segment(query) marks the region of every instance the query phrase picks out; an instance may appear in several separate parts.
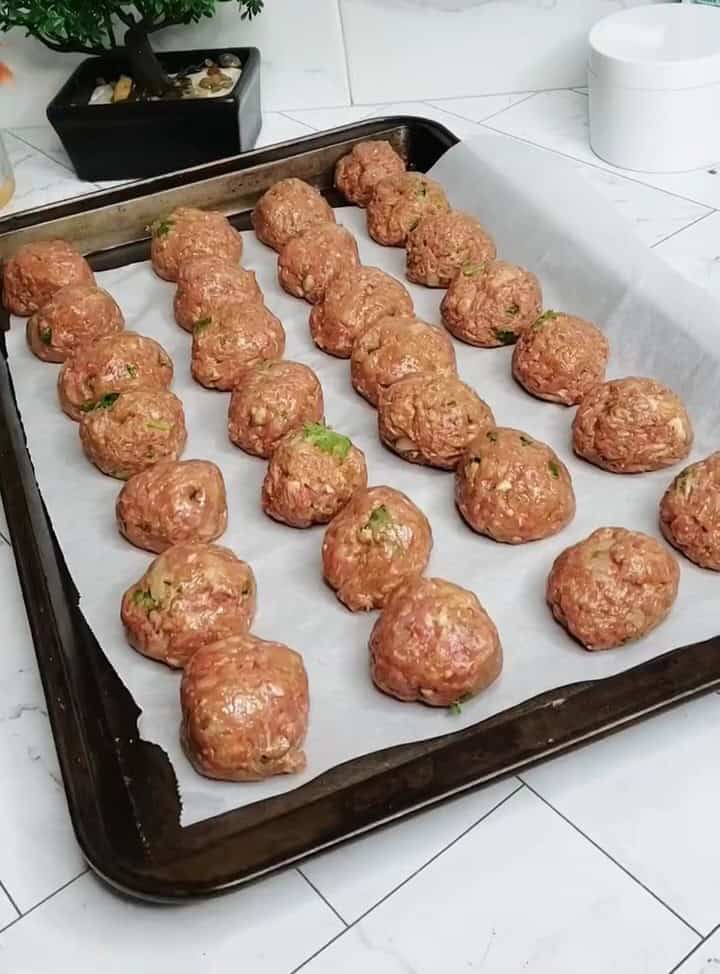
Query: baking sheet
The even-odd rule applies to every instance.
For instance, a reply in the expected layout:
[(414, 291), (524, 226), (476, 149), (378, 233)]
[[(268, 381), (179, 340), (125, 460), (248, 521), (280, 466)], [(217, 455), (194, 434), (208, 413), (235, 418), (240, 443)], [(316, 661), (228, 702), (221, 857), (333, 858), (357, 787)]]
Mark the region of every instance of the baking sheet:
[[(474, 589), (498, 625), (505, 650), (505, 671), (494, 686), (463, 706), (461, 714), (394, 701), (374, 690), (368, 676), (366, 640), (377, 614), (349, 614), (322, 581), (320, 562), (322, 527), (299, 531), (274, 523), (261, 512), (259, 497), (266, 462), (245, 455), (226, 440), (227, 394), (204, 390), (189, 376), (190, 338), (172, 319), (173, 286), (156, 279), (148, 264), (132, 265), (97, 275), (122, 305), (129, 327), (158, 339), (175, 359), (175, 391), (185, 403), (189, 435), (185, 456), (212, 459), (224, 470), (230, 505), (229, 529), (221, 540), (251, 564), (258, 579), (258, 613), (253, 629), (259, 636), (284, 641), (303, 653), (310, 680), (311, 715), (305, 774), (252, 784), (228, 784), (204, 780), (191, 769), (178, 744), (180, 675), (135, 653), (125, 642), (118, 612), (123, 591), (141, 576), (152, 556), (129, 545), (116, 532), (113, 507), (121, 483), (101, 475), (82, 455), (77, 428), (60, 410), (55, 390), (58, 367), (35, 360), (25, 343), (23, 320), (13, 319), (7, 347), (19, 405), (42, 494), (81, 597), (81, 607), (105, 652), (142, 710), (140, 735), (166, 749), (178, 777), (183, 825), (295, 788), (335, 765), (374, 750), (458, 730), (551, 688), (611, 675), (675, 647), (717, 634), (720, 577), (683, 561), (679, 598), (669, 620), (639, 643), (608, 653), (586, 654), (553, 621), (543, 601), (545, 578), (557, 553), (599, 526), (616, 524), (657, 534), (657, 501), (676, 470), (625, 478), (606, 473), (572, 457), (569, 435), (573, 410), (531, 399), (511, 380), (510, 349), (482, 350), (456, 343), (460, 373), (491, 405), (500, 424), (517, 427), (551, 444), (571, 470), (578, 502), (576, 519), (556, 538), (520, 547), (500, 546), (471, 532), (453, 509), (453, 475), (405, 463), (378, 444), (375, 411), (351, 390), (348, 363), (322, 354), (312, 343), (307, 326), (309, 306), (283, 293), (275, 281), (275, 254), (246, 233), (243, 264), (255, 270), (269, 306), (282, 320), (287, 332), (287, 355), (315, 368), (324, 387), (328, 422), (352, 438), (366, 452), (371, 484), (389, 484), (406, 492), (429, 516), (436, 540), (428, 571)], [(693, 460), (720, 446), (718, 306), (653, 255), (569, 165), (502, 136), (485, 136), (451, 149), (432, 172), (448, 189), (452, 203), (481, 217), (496, 239), (500, 255), (536, 270), (543, 283), (546, 307), (568, 310), (596, 320), (608, 332), (612, 348), (609, 376), (652, 375), (671, 384), (686, 400), (697, 429)], [(377, 247), (365, 233), (364, 212), (350, 207), (335, 212), (358, 238), (362, 260), (403, 278), (404, 251)], [(409, 285), (419, 316), (439, 323), (439, 303), (444, 292)]]

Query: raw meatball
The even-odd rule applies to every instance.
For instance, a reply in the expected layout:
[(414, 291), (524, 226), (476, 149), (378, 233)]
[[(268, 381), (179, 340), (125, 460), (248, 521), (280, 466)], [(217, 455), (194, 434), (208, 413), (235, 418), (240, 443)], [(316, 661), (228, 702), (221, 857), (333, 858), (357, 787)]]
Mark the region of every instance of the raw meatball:
[(313, 341), (323, 350), (338, 357), (349, 358), (354, 340), (361, 330), (382, 317), (401, 315), (409, 316), (413, 314), (413, 303), (409, 293), (402, 283), (376, 267), (358, 266), (339, 272), (329, 283), (322, 300), (312, 307), (309, 322)]
[(367, 470), (363, 452), (353, 445), (350, 439), (318, 423), (306, 423), (302, 428), (291, 431), (279, 443), (272, 453), (262, 488), (262, 505), (265, 512), (273, 518), (294, 527), (307, 527), (313, 524), (327, 523), (346, 505), (356, 490), (367, 487)]
[(408, 234), (406, 243), (407, 265), (406, 273), (409, 280), (430, 287), (447, 287), (462, 268), (488, 262), (496, 257), (495, 243), (476, 218), (459, 211), (437, 213), (424, 217), (415, 229)]
[(429, 522), (420, 509), (403, 493), (386, 485), (357, 491), (347, 505), (331, 522), (326, 531), (322, 547), (322, 555), (324, 578), (335, 591), (338, 599), (353, 611), (381, 608), (395, 589), (409, 578), (422, 574), (427, 564), (432, 546), (432, 534)]
[(466, 265), (450, 284), (441, 304), (442, 321), (447, 329), (456, 337), (472, 345), (483, 347), (495, 347), (512, 344), (539, 316), (542, 304), (542, 296), (539, 282), (535, 275), (523, 268), (501, 260), (495, 260), (486, 265)]
[(58, 290), (71, 284), (93, 285), (95, 281), (93, 273), (88, 263), (71, 244), (61, 240), (34, 242), (21, 246), (15, 254), (4, 263), (3, 274), (3, 304), (11, 314), (26, 317), (32, 314), (45, 304)]
[(168, 390), (140, 388), (124, 392), (105, 395), (92, 410), (84, 413), (80, 421), (80, 438), (87, 457), (105, 474), (124, 480), (162, 460), (175, 460), (183, 452), (187, 436), (182, 402)]
[(656, 470), (672, 465), (688, 455), (694, 439), (691, 423), (682, 401), (670, 389), (653, 379), (630, 377), (606, 382), (593, 388), (580, 403), (573, 422), (573, 445), (576, 453), (597, 466), (615, 473), (633, 473)]
[(290, 431), (307, 423), (321, 423), (324, 417), (324, 405), (322, 388), (314, 372), (303, 364), (287, 361), (261, 363), (246, 370), (233, 391), (229, 407), (228, 430), (230, 440), (247, 452), (260, 457), (269, 457), (282, 437)]
[(277, 251), (281, 250), (290, 239), (309, 227), (326, 222), (335, 223), (334, 211), (316, 188), (300, 179), (288, 178), (276, 183), (264, 193), (252, 211), (252, 225), (259, 240)]
[(172, 359), (157, 341), (129, 330), (103, 337), (92, 343), (83, 345), (67, 358), (58, 378), (58, 394), (64, 412), (78, 422), (84, 413), (90, 411), (106, 396), (137, 388), (168, 389), (174, 376)]
[(191, 368), (193, 377), (205, 387), (229, 391), (236, 385), (245, 369), (264, 361), (279, 359), (283, 353), (285, 345), (285, 332), (278, 318), (269, 311), (264, 304), (228, 304), (216, 309), (211, 316), (197, 322), (193, 333)]
[(138, 547), (159, 553), (174, 545), (184, 542), (206, 543), (216, 540), (224, 533), (227, 523), (227, 504), (225, 486), (221, 471), (214, 463), (202, 460), (163, 461), (135, 475), (123, 486), (116, 503), (117, 524), (121, 534)]
[(474, 593), (442, 579), (415, 577), (394, 591), (373, 628), (369, 643), (372, 679), (380, 690), (403, 701), (419, 701), (434, 706), (459, 706), (461, 702), (488, 687), (499, 675), (502, 668), (502, 650), (497, 629)]
[(250, 566), (228, 549), (217, 545), (184, 543), (171, 547), (154, 559), (140, 580), (126, 591), (122, 599), (121, 616), (130, 645), (144, 655), (178, 668), (183, 667), (200, 647), (232, 635), (247, 633), (255, 614), (256, 592), (255, 579)]
[(306, 762), (303, 746), (308, 724), (309, 697), (307, 676), (301, 656), (283, 644), (259, 639), (250, 635), (234, 635), (203, 647), (192, 656), (184, 671), (181, 686), (181, 741), (185, 754), (197, 772), (210, 778), (231, 781), (250, 781), (303, 770)]
[(193, 258), (183, 263), (178, 275), (177, 288), (174, 300), (174, 313), (176, 322), (187, 331), (192, 331), (195, 325), (209, 317), (222, 305), (229, 303), (242, 304), (248, 303), (263, 304), (263, 295), (253, 271), (247, 270), (220, 257), (207, 256)]
[(575, 513), (575, 499), (569, 471), (549, 446), (515, 429), (498, 427), (481, 435), (470, 445), (458, 464), (456, 474), (456, 501), (463, 518), (474, 530), (499, 542), (517, 544), (546, 538), (557, 533), (571, 521)]
[(427, 373), (413, 373), (392, 384), (381, 393), (378, 406), (378, 423), (380, 440), (406, 460), (450, 470), (455, 468), (463, 452), (477, 436), (495, 426), (494, 417), (488, 405), (467, 385), (456, 376)]
[(351, 356), (351, 380), (356, 391), (372, 404), (376, 406), (382, 390), (406, 375), (418, 372), (441, 374), (456, 374), (455, 352), (451, 341), (443, 331), (415, 318), (394, 316), (380, 318), (366, 328), (356, 337)]
[(306, 300), (312, 304), (321, 301), (330, 282), (338, 273), (358, 265), (359, 259), (357, 244), (351, 233), (342, 226), (326, 222), (307, 228), (292, 238), (281, 250), (278, 259), (278, 278), (283, 289), (292, 295)]
[(422, 218), (435, 214), (448, 212), (450, 207), (443, 188), (435, 181), (420, 173), (408, 172), (382, 178), (377, 184), (367, 205), (367, 226), (370, 236), (379, 244), (390, 246), (404, 246), (409, 232), (417, 226)]
[(645, 534), (616, 527), (607, 527), (596, 530), (587, 538), (563, 551), (555, 561), (548, 579), (546, 597), (556, 620), (588, 650), (604, 650), (613, 648), (644, 636), (667, 616), (676, 598), (679, 579), (679, 567), (674, 556), (656, 540)]
[(158, 220), (152, 225), (151, 260), (154, 271), (162, 279), (173, 282), (177, 281), (181, 265), (189, 259), (204, 256), (220, 256), (229, 263), (236, 264), (240, 261), (243, 247), (242, 238), (221, 212), (208, 211), (187, 207), (178, 207), (165, 218)]
[(405, 162), (388, 141), (378, 141), (372, 140), (358, 143), (354, 146), (350, 153), (340, 159), (336, 165), (334, 181), (336, 187), (348, 201), (362, 207), (366, 207), (370, 200), (375, 187), (380, 180), (388, 176), (403, 174), (405, 170)]
[(512, 364), (513, 376), (528, 392), (539, 398), (567, 405), (577, 404), (591, 388), (603, 381), (609, 354), (608, 340), (596, 326), (581, 318), (547, 310), (534, 324), (521, 335), (513, 351)]
[(660, 526), (666, 539), (692, 561), (704, 568), (720, 571), (720, 452), (715, 452), (706, 458), (687, 467), (675, 478), (663, 497), (660, 506)]
[(83, 344), (91, 344), (108, 335), (115, 335), (123, 330), (125, 323), (121, 309), (108, 292), (93, 285), (79, 284), (66, 286), (55, 293), (27, 322), (27, 338), (30, 348), (37, 357), (48, 362), (63, 362)]

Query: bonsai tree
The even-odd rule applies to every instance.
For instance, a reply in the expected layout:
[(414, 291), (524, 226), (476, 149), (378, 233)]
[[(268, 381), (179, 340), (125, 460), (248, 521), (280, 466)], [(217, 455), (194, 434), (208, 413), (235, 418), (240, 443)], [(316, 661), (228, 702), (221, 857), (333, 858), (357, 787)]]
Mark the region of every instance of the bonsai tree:
[[(123, 41), (130, 61), (134, 81), (142, 90), (161, 96), (173, 86), (152, 49), (148, 36), (165, 27), (195, 23), (214, 15), (218, 3), (232, 0), (137, 0), (130, 2), (113, 0), (0, 0), (0, 30), (7, 31), (15, 27), (24, 28), (27, 35), (34, 36), (51, 50), (100, 55), (119, 47), (116, 30), (124, 33)], [(236, 0), (242, 19), (250, 19), (262, 10), (265, 0)]]

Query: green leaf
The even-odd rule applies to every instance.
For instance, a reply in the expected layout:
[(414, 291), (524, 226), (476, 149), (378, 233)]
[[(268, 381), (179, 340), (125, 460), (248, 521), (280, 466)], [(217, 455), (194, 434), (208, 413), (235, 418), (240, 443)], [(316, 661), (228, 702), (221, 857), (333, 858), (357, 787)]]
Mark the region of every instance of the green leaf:
[(166, 236), (170, 231), (174, 225), (174, 220), (167, 218), (155, 221), (148, 227), (153, 238), (160, 238)]
[(126, 364), (126, 370), (128, 374), (131, 378), (136, 378), (138, 373), (138, 366), (133, 364)]
[(160, 608), (161, 603), (152, 596), (150, 590), (144, 590), (138, 589), (133, 592), (131, 599), (134, 605), (149, 613), (152, 610)]
[(554, 479), (558, 479), (560, 476), (560, 466), (553, 459), (548, 462), (548, 468), (551, 475)]
[(39, 336), (42, 343), (47, 346), (50, 346), (52, 341), (52, 329), (49, 327), (45, 328), (40, 328), (39, 332)]
[(454, 716), (458, 716), (462, 714), (462, 704), (460, 700), (456, 700), (448, 708), (449, 712)]
[(166, 432), (172, 431), (173, 425), (160, 421), (154, 420), (150, 420), (145, 423), (146, 428)]
[(392, 516), (386, 505), (380, 505), (373, 509), (366, 525), (376, 537), (384, 532), (393, 522)]
[(520, 434), (519, 438), (522, 445), (527, 446), (532, 445), (534, 441), (528, 437), (523, 434)]
[(495, 329), (495, 337), (504, 345), (511, 345), (517, 343), (518, 336), (515, 332), (511, 330)]
[(553, 310), (547, 310), (537, 318), (532, 327), (536, 330), (540, 330), (545, 322), (559, 318), (559, 313)]
[(513, 317), (519, 315), (520, 308), (518, 304), (514, 303), (506, 308), (506, 314)]
[(306, 423), (303, 428), (303, 439), (324, 452), (336, 456), (343, 461), (348, 455), (353, 444), (348, 437), (338, 433), (321, 423)]
[(199, 320), (194, 324), (193, 329), (193, 334), (200, 334), (207, 330), (212, 322), (212, 317), (206, 317)]
[(674, 482), (674, 489), (686, 498), (691, 495), (694, 477), (692, 468), (688, 467), (678, 474)]
[(486, 436), (487, 439), (492, 442), (496, 442), (498, 437), (496, 430), (487, 431)]
[(470, 277), (474, 276), (484, 271), (486, 265), (483, 263), (473, 263), (469, 262), (461, 266), (461, 271), (463, 276)]
[(119, 397), (119, 393), (107, 393), (96, 401), (88, 401), (82, 404), (80, 408), (82, 412), (86, 412), (87, 413), (99, 409), (106, 409), (111, 407)]

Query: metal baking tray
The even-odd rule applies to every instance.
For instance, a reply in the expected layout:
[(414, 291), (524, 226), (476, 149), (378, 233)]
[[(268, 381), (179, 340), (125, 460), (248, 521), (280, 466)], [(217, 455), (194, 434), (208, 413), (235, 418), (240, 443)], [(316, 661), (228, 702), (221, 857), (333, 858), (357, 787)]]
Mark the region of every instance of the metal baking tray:
[[(79, 608), (77, 593), (43, 505), (26, 445), (7, 362), (5, 338), (9, 315), (2, 311), (0, 374), (0, 485), (73, 824), (79, 844), (90, 866), (113, 885), (137, 897), (169, 900), (222, 891), (418, 809), (608, 733), (720, 685), (720, 637), (683, 647), (615, 676), (555, 689), (466, 729), (431, 740), (386, 749), (340, 765), (294, 791), (181, 828), (175, 772), (162, 749), (137, 737), (138, 708), (99, 647)], [(8, 257), (22, 242), (59, 237), (74, 241), (98, 271), (149, 257), (148, 224), (179, 203), (222, 209), (241, 230), (249, 227), (249, 212), (260, 194), (277, 179), (292, 175), (314, 182), (332, 203), (340, 203), (331, 189), (334, 164), (358, 140), (386, 137), (402, 150), (413, 168), (427, 171), (457, 140), (446, 128), (421, 118), (393, 117), (356, 125), (15, 216), (0, 222), (0, 257)]]

